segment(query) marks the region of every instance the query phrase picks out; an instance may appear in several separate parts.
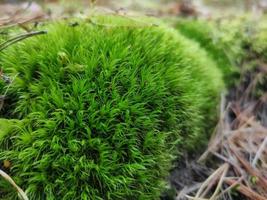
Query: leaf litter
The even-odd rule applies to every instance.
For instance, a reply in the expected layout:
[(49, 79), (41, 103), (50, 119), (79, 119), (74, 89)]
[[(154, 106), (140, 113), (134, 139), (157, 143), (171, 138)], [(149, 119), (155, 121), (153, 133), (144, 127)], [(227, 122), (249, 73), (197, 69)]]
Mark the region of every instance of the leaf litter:
[[(171, 178), (171, 182), (177, 189), (177, 193), (176, 200), (183, 200), (187, 199), (194, 200), (215, 200), (219, 199), (226, 200), (238, 199), (263, 200), (267, 200), (267, 112), (267, 94), (266, 89), (261, 89), (261, 97), (255, 95), (259, 89), (259, 85), (266, 85), (262, 78), (267, 75), (266, 65), (260, 62), (256, 70), (245, 72), (241, 75), (241, 81), (239, 85), (231, 89), (226, 97), (222, 96), (220, 114), (220, 119), (207, 147), (206, 151), (198, 158), (198, 161), (190, 161), (186, 158), (184, 162), (189, 163), (187, 171), (192, 169), (196, 173), (202, 173), (202, 181), (196, 180), (193, 175), (186, 181), (191, 183), (185, 183), (175, 175)], [(176, 184), (179, 182), (184, 183), (179, 186)], [(207, 172), (204, 179), (203, 172)]]

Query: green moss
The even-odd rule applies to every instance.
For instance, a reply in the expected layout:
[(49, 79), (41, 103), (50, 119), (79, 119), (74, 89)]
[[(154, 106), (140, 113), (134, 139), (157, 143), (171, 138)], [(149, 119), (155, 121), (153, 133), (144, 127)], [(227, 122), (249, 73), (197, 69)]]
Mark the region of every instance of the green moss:
[[(119, 17), (108, 18), (92, 18), (87, 22), (79, 22), (78, 26), (71, 26), (66, 22), (56, 23), (48, 26), (48, 35), (34, 37), (7, 49), (0, 54), (0, 64), (4, 67), (7, 74), (12, 77), (18, 74), (8, 91), (11, 107), (4, 112), (7, 117), (22, 120), (7, 133), (0, 133), (4, 136), (0, 142), (0, 158), (9, 160), (13, 163), (10, 174), (33, 200), (44, 199), (158, 199), (173, 158), (185, 148), (197, 149), (201, 144), (201, 139), (206, 137), (206, 128), (210, 128), (211, 121), (215, 119), (215, 109), (219, 94), (223, 87), (222, 75), (215, 65), (197, 45), (179, 34), (174, 30), (152, 24), (139, 22), (128, 19), (128, 24)], [(17, 195), (3, 187), (4, 199), (14, 199)]]
[[(238, 70), (237, 66), (240, 61), (240, 53), (242, 53), (240, 44), (240, 37), (236, 35), (238, 33), (234, 27), (227, 27), (218, 25), (215, 21), (211, 21), (188, 19), (180, 19), (177, 23), (176, 27), (178, 31), (187, 37), (194, 40), (199, 43), (199, 45), (207, 51), (208, 55), (217, 65), (224, 75), (224, 79), (228, 86), (233, 85), (238, 75)], [(230, 24), (228, 23), (226, 26)], [(238, 40), (235, 39), (238, 38)]]
[(19, 125), (21, 122), (18, 120), (2, 119), (0, 119), (0, 140), (2, 140), (7, 134), (11, 134), (10, 133), (13, 129), (14, 124), (15, 125)]
[(255, 29), (255, 33), (253, 36), (253, 42), (251, 42), (252, 47), (255, 52), (259, 55), (260, 55), (263, 60), (267, 61), (267, 27), (266, 23), (267, 21), (267, 17), (265, 16), (260, 20), (258, 21), (256, 31)]
[(207, 21), (203, 20), (185, 19), (180, 19), (177, 23), (176, 28), (187, 37), (193, 39), (199, 43), (201, 47), (205, 48), (208, 53), (211, 57), (223, 71), (226, 83), (231, 79), (235, 79), (235, 75), (240, 69), (244, 63), (250, 66), (254, 66), (255, 61), (260, 60), (266, 61), (267, 55), (267, 47), (266, 43), (267, 39), (266, 34), (267, 36), (266, 16), (260, 17), (256, 19), (252, 16), (246, 13), (245, 15), (231, 18), (214, 19)]

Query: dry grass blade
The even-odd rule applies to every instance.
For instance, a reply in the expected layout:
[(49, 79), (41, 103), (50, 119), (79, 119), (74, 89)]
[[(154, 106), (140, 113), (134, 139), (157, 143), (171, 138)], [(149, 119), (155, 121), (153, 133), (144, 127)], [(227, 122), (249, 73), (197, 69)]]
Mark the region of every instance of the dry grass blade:
[[(229, 192), (231, 192), (231, 190), (238, 186), (244, 178), (242, 177), (240, 177), (237, 181), (226, 189), (221, 192), (219, 196), (218, 194), (218, 199), (224, 195), (225, 194)], [(226, 182), (228, 178), (225, 178), (224, 181)], [(234, 178), (229, 178), (232, 179)]]
[(265, 137), (265, 138), (256, 154), (254, 159), (253, 160), (252, 165), (255, 169), (257, 163), (261, 156), (264, 150), (266, 145), (267, 145), (267, 137)]
[[(213, 185), (217, 182), (224, 173), (225, 175), (225, 171), (229, 171), (228, 170), (229, 165), (226, 163), (219, 168), (212, 174), (210, 176), (202, 185), (199, 189), (194, 199), (195, 200), (199, 199), (200, 198), (204, 198), (205, 194), (206, 196), (207, 191), (209, 191)], [(220, 183), (221, 181), (221, 180), (219, 181)]]
[(22, 189), (18, 186), (16, 184), (10, 176), (4, 172), (5, 171), (0, 170), (0, 175), (14, 187), (17, 191), (19, 195), (22, 199), (23, 200), (29, 200), (27, 196)]
[(229, 164), (227, 163), (226, 162), (223, 166), (223, 172), (218, 183), (214, 193), (213, 194), (210, 199), (211, 200), (216, 200), (217, 198), (218, 193), (220, 192), (220, 187), (221, 189), (225, 176), (226, 176), (229, 169)]
[[(244, 184), (239, 184), (238, 182), (238, 185), (237, 190), (241, 193), (247, 197), (252, 200), (266, 200), (266, 197), (264, 197), (258, 194), (246, 186), (242, 185)], [(232, 180), (228, 180), (230, 179), (224, 181), (226, 182), (226, 183), (230, 185), (236, 184), (236, 181)]]
[(224, 126), (225, 125), (224, 121), (226, 117), (226, 114), (229, 108), (229, 105), (225, 110), (225, 98), (223, 94), (222, 93), (221, 98), (220, 113), (220, 117), (219, 122), (216, 127), (213, 133), (209, 143), (208, 145), (208, 149), (202, 154), (198, 160), (198, 162), (202, 163), (203, 162), (207, 159), (208, 155), (212, 152), (216, 152), (220, 146), (220, 144), (223, 139), (224, 135), (220, 134), (217, 133), (220, 132)]
[(36, 32), (32, 32), (20, 35), (10, 39), (0, 44), (0, 51), (4, 50), (5, 49), (11, 45), (18, 42), (30, 37), (32, 37), (38, 35), (45, 34), (48, 32), (46, 31), (34, 31)]
[(186, 198), (190, 200), (210, 200), (206, 198), (199, 198), (201, 197), (196, 198), (198, 197), (194, 197), (187, 195), (186, 194)]
[(176, 198), (176, 200), (180, 200), (185, 199), (183, 198), (187, 196), (187, 194), (189, 194), (197, 190), (201, 187), (202, 184), (200, 183), (197, 184), (191, 187), (186, 187), (182, 189), (184, 190), (181, 190)]
[(262, 177), (260, 173), (257, 169), (253, 169), (253, 167), (243, 158), (242, 157), (242, 156), (237, 154), (236, 151), (233, 150), (232, 152), (233, 152), (240, 162), (244, 168), (248, 173), (248, 174), (252, 175), (252, 176), (257, 178), (257, 182), (261, 187), (266, 189), (267, 187), (267, 180), (266, 180)]
[(217, 184), (216, 190), (215, 191), (211, 197), (210, 196), (210, 200), (215, 199), (223, 182), (223, 180), (229, 168), (229, 164), (227, 163), (226, 163), (219, 168), (220, 169), (221, 167), (222, 173), (221, 175), (217, 174), (218, 175), (217, 178), (210, 182), (210, 183), (206, 189), (201, 195), (200, 197), (204, 197), (210, 192), (212, 187)]

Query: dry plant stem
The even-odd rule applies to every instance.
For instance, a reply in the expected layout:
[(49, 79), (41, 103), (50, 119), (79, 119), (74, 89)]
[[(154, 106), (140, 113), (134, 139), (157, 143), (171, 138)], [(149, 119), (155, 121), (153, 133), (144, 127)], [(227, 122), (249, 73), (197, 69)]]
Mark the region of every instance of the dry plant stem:
[(201, 185), (203, 184), (199, 183), (191, 187), (185, 187), (180, 191), (178, 197), (177, 195), (176, 200), (182, 200), (186, 195), (191, 193), (192, 192), (196, 191), (197, 190), (201, 187)]
[(229, 169), (229, 164), (227, 164), (224, 169), (223, 174), (222, 174), (220, 179), (215, 190), (215, 191), (211, 197), (210, 200), (216, 200), (217, 198), (218, 193), (219, 193), (223, 183), (223, 181)]
[(219, 130), (221, 125), (221, 120), (217, 126), (216, 126), (214, 131), (211, 137), (210, 141), (208, 145), (208, 149), (201, 155), (197, 162), (201, 163), (205, 161), (210, 153), (212, 152), (216, 152), (219, 148), (218, 141), (219, 143), (221, 139), (222, 141), (222, 136), (219, 135), (221, 134), (217, 134), (218, 130)]
[[(222, 93), (221, 98), (220, 113), (220, 119), (218, 125), (216, 126), (214, 131), (211, 137), (210, 141), (208, 145), (208, 149), (202, 154), (198, 160), (199, 163), (204, 162), (208, 156), (211, 152), (216, 152), (220, 147), (220, 145), (219, 145), (223, 139), (224, 135), (225, 134), (221, 134), (221, 130), (225, 128), (226, 127), (225, 122), (226, 114), (230, 108), (230, 104), (225, 108), (224, 95)], [(225, 109), (224, 111), (224, 107)], [(228, 130), (227, 128), (226, 130)]]
[(253, 124), (253, 127), (254, 128), (248, 127), (241, 128), (237, 130), (229, 131), (229, 132), (231, 135), (230, 140), (234, 138), (237, 135), (234, 135), (240, 133), (244, 134), (248, 133), (250, 134), (254, 132), (261, 133), (266, 133), (266, 129), (265, 128), (260, 126), (258, 127), (254, 127), (255, 123), (254, 125), (253, 122), (251, 125), (251, 123), (247, 125), (251, 126)]
[[(235, 182), (235, 183), (231, 185), (226, 189), (222, 191), (219, 195), (220, 196), (217, 196), (218, 200), (219, 198), (220, 197), (229, 192), (235, 187), (241, 183), (241, 181), (245, 178), (241, 177)], [(224, 178), (224, 182), (228, 179), (230, 178)], [(232, 179), (233, 178), (229, 179), (232, 180)]]
[(234, 112), (237, 117), (236, 118), (232, 123), (232, 127), (236, 128), (238, 130), (240, 128), (244, 127), (249, 124), (253, 123), (254, 121), (250, 122), (252, 121), (249, 120), (251, 117), (254, 118), (254, 116), (250, 116), (248, 115), (252, 113), (251, 112), (254, 108), (255, 107), (250, 107), (245, 110), (242, 112), (238, 109), (234, 107), (231, 107), (232, 111)]
[[(210, 198), (210, 200), (216, 200), (217, 198), (217, 196), (223, 183), (223, 181), (229, 169), (229, 165), (230, 164), (226, 163), (223, 165), (223, 169), (222, 169), (223, 171), (219, 181), (216, 188), (214, 193), (213, 194)], [(207, 187), (206, 191), (203, 192), (201, 196), (201, 197), (205, 197), (206, 196), (208, 192), (211, 188), (213, 184), (211, 186), (211, 184)]]
[(224, 171), (227, 164), (224, 164), (213, 173), (210, 176), (202, 185), (198, 191), (196, 195), (194, 200), (198, 200), (196, 199), (201, 198), (202, 195), (201, 195), (205, 189), (207, 187), (208, 187), (210, 182), (213, 181), (219, 180), (218, 179)]
[[(252, 168), (249, 163), (242, 158), (243, 157), (239, 155), (236, 151), (232, 150), (232, 151), (238, 159), (239, 161), (250, 175), (251, 175), (258, 178), (258, 184), (260, 184), (264, 190), (264, 187), (266, 190), (267, 186), (267, 182), (261, 175), (258, 171), (258, 170)], [(233, 149), (233, 147), (229, 147), (232, 149)]]
[(0, 170), (0, 175), (14, 187), (17, 191), (20, 196), (23, 200), (29, 200), (27, 196), (20, 187), (16, 185), (16, 184), (10, 176), (4, 172), (5, 171)]
[(228, 159), (225, 157), (221, 155), (216, 152), (212, 152), (213, 156), (214, 155), (225, 162), (228, 163), (233, 167), (235, 168), (233, 169), (236, 169), (238, 174), (241, 175), (242, 174), (242, 170), (237, 164), (232, 161), (235, 159)]
[(240, 97), (239, 101), (240, 105), (241, 103), (247, 101), (245, 100), (249, 99), (249, 93), (250, 95), (258, 82), (260, 77), (259, 73), (250, 84), (245, 90), (242, 96)]
[[(249, 86), (245, 88), (245, 90), (241, 96), (236, 96), (237, 99), (229, 103), (228, 107), (223, 110), (224, 106), (224, 102), (222, 98), (220, 120), (210, 141), (207, 151), (200, 157), (199, 161), (205, 161), (208, 155), (212, 154), (224, 162), (228, 164), (228, 169), (220, 167), (205, 181), (194, 198), (189, 196), (188, 199), (197, 200), (203, 198), (207, 198), (207, 194), (214, 192), (209, 200), (214, 200), (220, 198), (232, 199), (230, 193), (231, 189), (237, 186), (237, 190), (246, 197), (251, 200), (267, 200), (267, 185), (266, 172), (267, 166), (266, 162), (267, 134), (267, 129), (258, 120), (257, 113), (267, 101), (267, 93), (262, 96), (258, 101), (254, 100), (252, 95), (256, 88), (257, 84), (260, 79), (260, 75), (256, 75)], [(220, 191), (220, 189), (223, 183), (225, 183), (230, 186)], [(230, 166), (231, 168), (231, 177), (224, 178), (227, 176)], [(221, 177), (220, 180), (213, 178), (214, 174)], [(234, 119), (228, 118), (233, 112), (235, 117)], [(215, 191), (210, 189), (215, 185), (216, 187)], [(250, 178), (254, 178), (255, 183), (251, 182)], [(262, 71), (266, 72), (267, 64)], [(244, 90), (242, 87), (240, 89)]]
[[(209, 191), (210, 191), (211, 187), (215, 185), (217, 181), (217, 179), (214, 179), (214, 180), (210, 182), (210, 183), (206, 189), (202, 194), (201, 197), (205, 197)], [(219, 157), (220, 155), (216, 153)]]
[(216, 186), (216, 184), (218, 180), (216, 179), (212, 179), (214, 180), (211, 180), (209, 184), (207, 186), (204, 192), (203, 191), (200, 197), (203, 198), (208, 194), (208, 191), (209, 193), (211, 189), (215, 184)]
[(252, 163), (252, 165), (255, 169), (257, 163), (263, 152), (265, 147), (267, 144), (267, 137), (265, 137), (265, 138), (256, 154), (254, 159)]
[(217, 133), (216, 129), (217, 130), (219, 125), (216, 126), (218, 127), (216, 127), (214, 132), (211, 137), (211, 139), (208, 145), (208, 149), (201, 155), (197, 162), (199, 163), (203, 163), (207, 158), (210, 153), (210, 152), (215, 151), (214, 148), (216, 148), (216, 144), (215, 146), (213, 142), (217, 136), (216, 131)]
[(0, 45), (0, 51), (1, 51), (13, 44), (20, 41), (24, 40), (24, 39), (38, 35), (45, 34), (48, 32), (46, 31), (34, 31), (36, 32), (32, 32), (20, 35), (10, 39), (8, 41), (4, 42), (1, 44)]
[[(242, 184), (238, 184), (240, 186), (237, 189), (238, 191), (247, 197), (252, 200), (266, 200), (266, 198), (260, 195), (249, 188), (245, 186)], [(236, 183), (236, 181), (228, 179), (226, 179), (225, 182), (229, 185), (237, 184)]]
[(202, 198), (198, 197), (198, 198), (187, 195), (186, 194), (186, 198), (190, 200), (208, 200), (210, 199)]

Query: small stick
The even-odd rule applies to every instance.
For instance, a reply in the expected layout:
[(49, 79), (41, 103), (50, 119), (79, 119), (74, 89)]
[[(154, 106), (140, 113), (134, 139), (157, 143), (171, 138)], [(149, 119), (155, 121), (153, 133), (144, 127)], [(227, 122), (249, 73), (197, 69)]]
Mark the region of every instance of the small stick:
[(209, 185), (209, 183), (212, 181), (213, 182), (218, 180), (223, 173), (225, 169), (228, 165), (226, 162), (225, 164), (224, 164), (215, 171), (204, 181), (202, 185), (199, 189), (194, 198), (194, 200), (197, 200), (198, 198), (202, 198), (201, 195)]
[(242, 169), (235, 163), (234, 164), (234, 160), (232, 159), (227, 158), (222, 155), (220, 155), (220, 154), (216, 152), (212, 152), (213, 156), (214, 155), (225, 162), (230, 164), (233, 168), (237, 170), (239, 175), (243, 174), (242, 173)]
[(258, 184), (262, 186), (262, 188), (267, 188), (267, 180), (265, 180), (262, 176), (258, 171), (258, 170), (252, 168), (248, 162), (243, 159), (243, 157), (236, 152), (234, 151), (233, 147), (229, 147), (231, 148), (231, 150), (236, 157), (243, 166), (244, 168), (249, 174), (258, 178)]
[(20, 35), (10, 39), (5, 42), (4, 41), (1, 45), (0, 43), (0, 51), (4, 50), (6, 48), (15, 43), (23, 40), (27, 38), (32, 37), (36, 35), (46, 34), (48, 32), (43, 30), (41, 31), (32, 32)]
[(229, 169), (229, 164), (227, 163), (224, 167), (223, 172), (220, 178), (214, 193), (213, 194), (210, 198), (210, 200), (216, 200), (217, 198), (218, 193), (219, 193), (225, 177), (226, 177), (226, 175)]
[(22, 189), (18, 186), (16, 184), (10, 176), (4, 172), (5, 171), (0, 170), (0, 175), (7, 181), (16, 189), (18, 193), (21, 197), (23, 200), (29, 200), (27, 196)]
[[(266, 200), (266, 198), (260, 195), (249, 188), (245, 186), (244, 185), (239, 183), (237, 189), (240, 192), (244, 195), (248, 197), (249, 199), (254, 200)], [(236, 183), (236, 181), (228, 179), (225, 179), (225, 182), (229, 185), (237, 184)]]
[(266, 136), (260, 147), (255, 156), (252, 163), (253, 168), (255, 168), (257, 163), (257, 162), (261, 156), (263, 151), (264, 151), (264, 149), (267, 143), (267, 136)]
[(202, 183), (197, 183), (196, 185), (189, 187), (184, 187), (179, 193), (175, 200), (180, 200), (184, 199), (185, 196), (191, 193), (192, 193), (192, 192), (197, 190), (201, 187)]
[(200, 198), (192, 197), (188, 195), (184, 196), (190, 200), (210, 200), (205, 198)]
[[(218, 198), (222, 196), (226, 193), (228, 193), (234, 188), (239, 185), (244, 178), (245, 177), (240, 177), (237, 181), (224, 190), (219, 194)], [(226, 179), (230, 179), (229, 178), (225, 178), (224, 181), (224, 183)]]

